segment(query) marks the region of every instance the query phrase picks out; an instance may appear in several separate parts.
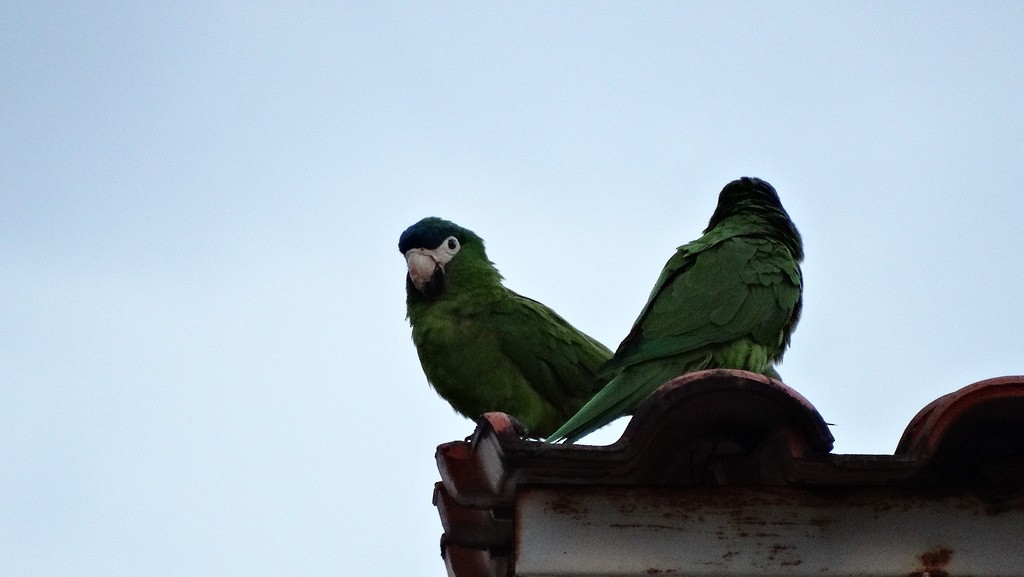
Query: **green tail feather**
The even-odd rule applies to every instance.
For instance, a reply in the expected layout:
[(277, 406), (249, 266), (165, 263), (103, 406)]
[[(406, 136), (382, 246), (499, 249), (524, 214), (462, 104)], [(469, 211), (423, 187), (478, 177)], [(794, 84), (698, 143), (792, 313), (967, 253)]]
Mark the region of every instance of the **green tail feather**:
[(563, 425), (546, 439), (549, 444), (564, 440), (568, 443), (573, 443), (580, 438), (603, 427), (621, 416), (631, 414), (640, 403), (661, 385), (676, 376), (677, 369), (665, 365), (661, 370), (644, 370), (642, 375), (628, 369), (616, 376)]

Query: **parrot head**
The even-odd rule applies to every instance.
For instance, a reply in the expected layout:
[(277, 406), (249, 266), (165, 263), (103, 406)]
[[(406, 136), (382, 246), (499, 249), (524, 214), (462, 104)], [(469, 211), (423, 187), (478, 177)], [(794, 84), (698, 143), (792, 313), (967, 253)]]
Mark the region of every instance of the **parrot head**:
[(716, 209), (710, 220), (706, 230), (710, 230), (716, 225), (730, 216), (749, 210), (753, 207), (771, 208), (783, 211), (781, 201), (775, 189), (767, 182), (758, 178), (744, 177), (727, 184), (720, 193)]
[(453, 265), (453, 261), (466, 245), (477, 245), (482, 252), (482, 240), (472, 232), (453, 223), (436, 217), (427, 217), (406, 229), (401, 235), (399, 241), (399, 250), (405, 257), (408, 269), (407, 284), (429, 299), (437, 298), (444, 291), (447, 271)]
[(751, 177), (743, 177), (727, 184), (721, 191), (716, 208), (704, 232), (706, 233), (734, 217), (754, 216), (767, 224), (780, 233), (784, 242), (798, 261), (803, 259), (802, 241), (799, 233), (782, 204), (779, 195), (772, 185), (762, 179)]

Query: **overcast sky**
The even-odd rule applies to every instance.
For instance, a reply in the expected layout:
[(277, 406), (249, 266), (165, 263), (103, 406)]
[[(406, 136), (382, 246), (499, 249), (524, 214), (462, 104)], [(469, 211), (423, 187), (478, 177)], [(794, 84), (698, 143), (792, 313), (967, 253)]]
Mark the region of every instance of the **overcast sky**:
[[(613, 349), (626, 334), (664, 263), (678, 246), (701, 234), (724, 183), (746, 174), (771, 181), (805, 238), (805, 313), (779, 372), (835, 426), (836, 452), (891, 453), (911, 417), (932, 399), (983, 378), (1024, 373), (1024, 105), (1024, 3), (646, 3), (264, 4), (213, 1), (149, 6), (139, 3), (6, 2), (0, 13), (0, 574), (23, 577), (445, 575), (437, 544), (442, 530), (431, 499), (436, 444), (468, 436), (474, 427), (434, 394), (422, 375), (404, 316), (404, 262), (396, 247), (401, 230), (424, 216), (441, 215), (479, 233), (510, 288), (537, 299)], [(621, 422), (587, 439), (611, 443)]]

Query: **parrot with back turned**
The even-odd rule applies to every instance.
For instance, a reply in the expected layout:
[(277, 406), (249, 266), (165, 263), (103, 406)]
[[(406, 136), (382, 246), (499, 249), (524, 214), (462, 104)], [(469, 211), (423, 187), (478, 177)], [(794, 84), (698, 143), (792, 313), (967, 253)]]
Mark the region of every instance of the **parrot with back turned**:
[(742, 369), (779, 379), (774, 365), (780, 362), (802, 311), (802, 275), (799, 265), (803, 258), (802, 240), (773, 187), (763, 180), (745, 177), (727, 184), (720, 194), (715, 211), (702, 237), (678, 248), (664, 268), (643, 310), (609, 362), (599, 368), (599, 376), (610, 380), (586, 405), (548, 438), (549, 443), (564, 439), (571, 442), (631, 412), (660, 385), (679, 375), (700, 370), (718, 368)]
[(579, 331), (546, 306), (503, 287), (501, 275), (487, 257), (482, 239), (471, 231), (440, 218), (428, 217), (407, 228), (399, 239), (399, 251), (407, 258), (407, 317), (412, 327), (412, 337), (424, 372), (430, 384), (458, 413), (473, 419), (486, 412), (502, 411), (516, 418), (533, 435), (545, 437), (579, 409), (606, 381), (595, 378), (596, 369), (611, 357), (611, 350)]

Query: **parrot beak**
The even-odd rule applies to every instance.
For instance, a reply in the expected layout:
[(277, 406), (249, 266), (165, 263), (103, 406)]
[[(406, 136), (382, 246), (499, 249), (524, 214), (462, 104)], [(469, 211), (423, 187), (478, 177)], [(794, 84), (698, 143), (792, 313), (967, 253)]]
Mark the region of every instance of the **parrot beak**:
[(438, 296), (443, 288), (444, 271), (443, 266), (438, 263), (430, 250), (419, 248), (407, 250), (406, 256), (409, 278), (414, 287), (421, 293), (430, 298)]

